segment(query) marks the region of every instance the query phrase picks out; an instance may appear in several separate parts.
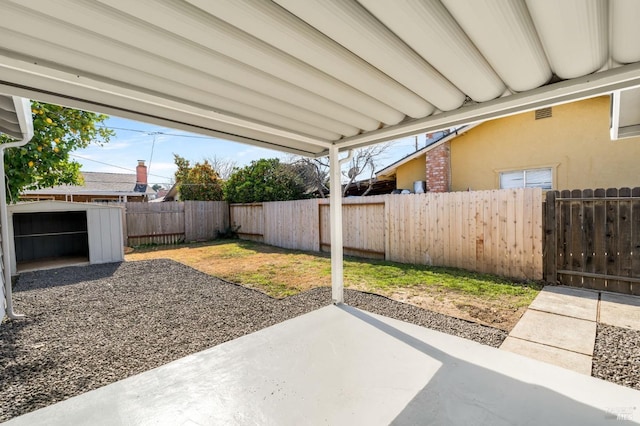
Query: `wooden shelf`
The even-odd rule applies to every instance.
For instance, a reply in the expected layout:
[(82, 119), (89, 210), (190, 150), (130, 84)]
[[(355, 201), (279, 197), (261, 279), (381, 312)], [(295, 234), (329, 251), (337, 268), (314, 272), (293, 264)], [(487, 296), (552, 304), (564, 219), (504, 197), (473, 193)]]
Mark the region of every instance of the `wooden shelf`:
[(77, 231), (59, 232), (49, 233), (33, 234), (19, 235), (15, 235), (15, 238), (42, 237), (49, 236), (72, 235), (77, 234), (88, 234), (88, 231), (84, 230), (86, 231)]

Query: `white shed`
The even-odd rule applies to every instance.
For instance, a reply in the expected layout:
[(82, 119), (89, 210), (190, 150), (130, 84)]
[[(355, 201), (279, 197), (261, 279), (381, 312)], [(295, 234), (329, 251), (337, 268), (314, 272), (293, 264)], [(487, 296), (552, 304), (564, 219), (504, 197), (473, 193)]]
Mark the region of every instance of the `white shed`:
[(124, 259), (123, 240), (122, 207), (109, 205), (55, 201), (40, 201), (14, 204), (8, 207), (9, 218), (9, 234), (11, 257), (11, 274), (27, 270), (40, 269), (78, 264), (96, 264), (122, 261)]

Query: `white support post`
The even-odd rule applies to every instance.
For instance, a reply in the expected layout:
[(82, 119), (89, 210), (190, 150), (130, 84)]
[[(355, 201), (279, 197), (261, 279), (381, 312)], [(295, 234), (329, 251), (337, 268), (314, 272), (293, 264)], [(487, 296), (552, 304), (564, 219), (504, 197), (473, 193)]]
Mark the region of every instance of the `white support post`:
[(330, 170), (330, 228), (331, 262), (332, 294), (332, 300), (334, 304), (339, 304), (344, 302), (343, 263), (343, 245), (342, 222), (342, 201), (341, 174), (339, 154), (338, 148), (334, 145), (329, 148)]
[(620, 119), (620, 109), (621, 91), (613, 91), (611, 97), (611, 119), (610, 138), (612, 141), (618, 140), (619, 134), (618, 136), (620, 124), (619, 117)]
[(354, 151), (349, 150), (347, 158), (340, 160), (339, 155), (339, 150), (337, 146), (331, 145), (329, 149), (330, 169), (330, 183), (331, 187), (330, 196), (330, 229), (332, 292), (332, 300), (334, 304), (339, 304), (344, 303), (343, 262), (343, 243), (342, 220), (342, 198), (341, 175), (341, 165), (351, 160)]

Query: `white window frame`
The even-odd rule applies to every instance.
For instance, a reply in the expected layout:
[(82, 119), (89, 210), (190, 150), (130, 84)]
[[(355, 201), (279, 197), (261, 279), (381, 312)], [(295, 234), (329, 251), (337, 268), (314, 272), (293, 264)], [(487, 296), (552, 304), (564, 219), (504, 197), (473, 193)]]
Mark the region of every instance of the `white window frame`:
[(523, 167), (513, 168), (498, 169), (493, 171), (496, 173), (496, 186), (498, 189), (502, 189), (501, 177), (503, 173), (523, 172), (523, 184), (522, 188), (526, 188), (526, 172), (528, 171), (551, 170), (551, 188), (541, 188), (545, 191), (552, 190), (556, 189), (557, 183), (557, 167), (559, 166), (559, 162), (555, 164), (547, 165), (540, 165)]

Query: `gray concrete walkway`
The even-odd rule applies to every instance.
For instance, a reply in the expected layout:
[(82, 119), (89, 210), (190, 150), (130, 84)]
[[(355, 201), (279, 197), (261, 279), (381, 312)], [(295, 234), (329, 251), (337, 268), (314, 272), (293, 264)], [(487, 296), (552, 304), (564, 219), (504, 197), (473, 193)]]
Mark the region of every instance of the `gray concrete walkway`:
[(591, 374), (593, 353), (595, 342), (597, 322), (627, 328), (640, 329), (640, 297), (593, 291), (563, 286), (545, 286), (502, 344), (501, 349), (527, 356), (531, 358), (563, 367), (587, 375)]
[(329, 306), (181, 359), (161, 367), (84, 394), (9, 421), (9, 426), (70, 425), (181, 425), (246, 424), (284, 425), (315, 424), (482, 425), (598, 425), (621, 419), (625, 423), (640, 423), (640, 392), (495, 348), (346, 306)]

